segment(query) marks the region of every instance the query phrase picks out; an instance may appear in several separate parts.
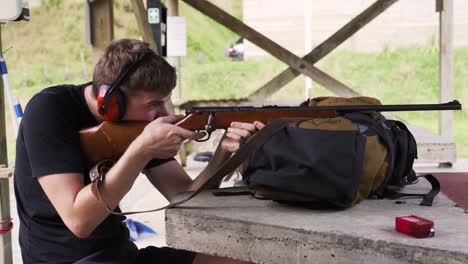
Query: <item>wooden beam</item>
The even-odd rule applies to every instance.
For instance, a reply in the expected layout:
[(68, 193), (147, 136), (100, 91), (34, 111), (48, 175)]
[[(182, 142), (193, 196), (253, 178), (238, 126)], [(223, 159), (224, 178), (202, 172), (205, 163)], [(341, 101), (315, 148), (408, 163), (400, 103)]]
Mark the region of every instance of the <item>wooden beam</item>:
[[(439, 90), (440, 102), (447, 102), (453, 100), (454, 96), (454, 89), (453, 56), (454, 58), (453, 49), (453, 0), (439, 0), (440, 16), (439, 35), (440, 33), (439, 42)], [(439, 111), (439, 135), (453, 139), (453, 125), (454, 115), (453, 111)]]
[(148, 19), (147, 12), (143, 4), (143, 0), (133, 0), (129, 1), (131, 2), (133, 10), (140, 33), (141, 34), (144, 41), (149, 43), (151, 48), (152, 49), (157, 53), (156, 45), (151, 28), (150, 23), (149, 25)]
[(247, 39), (256, 45), (287, 64), (292, 68), (309, 77), (324, 87), (339, 95), (347, 97), (359, 95), (358, 93), (325, 73), (281, 46), (265, 36), (261, 34), (211, 3), (205, 0), (182, 0), (194, 8), (241, 36)]
[[(336, 48), (375, 18), (389, 8), (393, 4), (399, 0), (378, 0), (373, 4), (349, 22), (339, 30), (315, 48), (303, 58), (305, 60), (313, 64), (317, 62)], [(289, 67), (249, 96), (249, 98), (255, 101), (270, 95), (276, 92), (291, 81), (300, 74), (300, 72), (290, 67)]]
[[(0, 164), (8, 164), (7, 151), (7, 139), (6, 135), (5, 112), (5, 107), (4, 92), (3, 81), (0, 77)], [(0, 221), (10, 218), (9, 191), (9, 182), (8, 178), (3, 178), (3, 176), (0, 180)], [(10, 232), (0, 235), (0, 263), (11, 264), (12, 262), (12, 253), (11, 236), (11, 232)], [(0, 22), (0, 56), (3, 56), (2, 51), (2, 44), (1, 29), (2, 25)]]
[(113, 19), (113, 0), (96, 0), (89, 3), (90, 13), (91, 42), (93, 49), (93, 63), (96, 64), (106, 48), (114, 38)]

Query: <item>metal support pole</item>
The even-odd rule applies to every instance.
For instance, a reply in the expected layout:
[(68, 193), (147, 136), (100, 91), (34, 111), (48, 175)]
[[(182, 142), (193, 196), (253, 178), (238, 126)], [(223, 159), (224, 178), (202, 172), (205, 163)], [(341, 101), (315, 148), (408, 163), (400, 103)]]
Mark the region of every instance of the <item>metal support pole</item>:
[[(437, 6), (440, 18), (439, 35), (439, 76), (439, 88), (440, 102), (445, 102), (453, 100), (454, 94), (454, 90), (453, 57), (454, 57), (453, 50), (453, 0), (437, 0)], [(450, 111), (439, 112), (439, 135), (453, 139), (453, 127), (454, 113)]]

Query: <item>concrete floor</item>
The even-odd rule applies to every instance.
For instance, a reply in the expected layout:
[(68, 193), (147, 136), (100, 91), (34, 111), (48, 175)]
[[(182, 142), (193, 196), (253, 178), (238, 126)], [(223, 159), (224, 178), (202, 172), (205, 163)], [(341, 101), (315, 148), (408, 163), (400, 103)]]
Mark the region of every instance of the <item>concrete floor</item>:
[[(167, 204), (167, 200), (157, 191), (151, 185), (144, 175), (140, 176), (135, 183), (131, 191), (126, 196), (122, 202), (121, 207), (123, 211), (132, 210), (139, 210), (156, 208)], [(149, 245), (162, 246), (166, 246), (165, 232), (165, 216), (164, 212), (150, 212), (152, 213), (139, 214), (130, 216), (131, 219), (141, 222), (149, 226), (158, 233), (153, 236), (136, 242), (138, 247), (145, 247)], [(414, 169), (418, 172), (433, 172), (437, 171), (444, 172), (468, 172), (468, 159), (463, 160), (459, 160), (450, 168), (438, 168), (436, 164), (416, 164)], [(18, 229), (17, 227), (12, 230), (13, 259), (13, 263), (17, 264), (22, 263), (18, 241)], [(197, 175), (203, 168), (207, 164), (193, 161), (193, 157), (189, 156), (187, 160), (187, 172), (193, 177)], [(11, 212), (15, 224), (19, 224), (16, 210), (16, 203), (14, 197), (12, 182), (11, 181), (10, 188)], [(232, 185), (232, 181), (222, 184), (222, 188)]]

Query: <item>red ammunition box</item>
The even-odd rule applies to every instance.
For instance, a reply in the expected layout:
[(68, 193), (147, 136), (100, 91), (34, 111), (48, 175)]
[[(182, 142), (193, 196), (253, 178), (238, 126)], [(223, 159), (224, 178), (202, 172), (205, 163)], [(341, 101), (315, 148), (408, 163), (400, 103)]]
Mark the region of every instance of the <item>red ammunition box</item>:
[(398, 232), (403, 233), (416, 238), (423, 238), (430, 237), (434, 236), (434, 222), (430, 220), (416, 216), (411, 215), (409, 216), (403, 216), (395, 218), (395, 230)]

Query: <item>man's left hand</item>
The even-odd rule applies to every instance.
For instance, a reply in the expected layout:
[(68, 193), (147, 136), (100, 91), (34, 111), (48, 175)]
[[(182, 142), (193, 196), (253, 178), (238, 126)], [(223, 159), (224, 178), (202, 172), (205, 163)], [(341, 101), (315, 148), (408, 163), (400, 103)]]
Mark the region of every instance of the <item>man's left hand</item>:
[(222, 149), (231, 152), (236, 152), (240, 147), (242, 143), (243, 143), (250, 137), (259, 130), (263, 128), (265, 125), (258, 121), (254, 121), (256, 122), (250, 123), (232, 122), (230, 127), (226, 131), (222, 139), (220, 144)]

